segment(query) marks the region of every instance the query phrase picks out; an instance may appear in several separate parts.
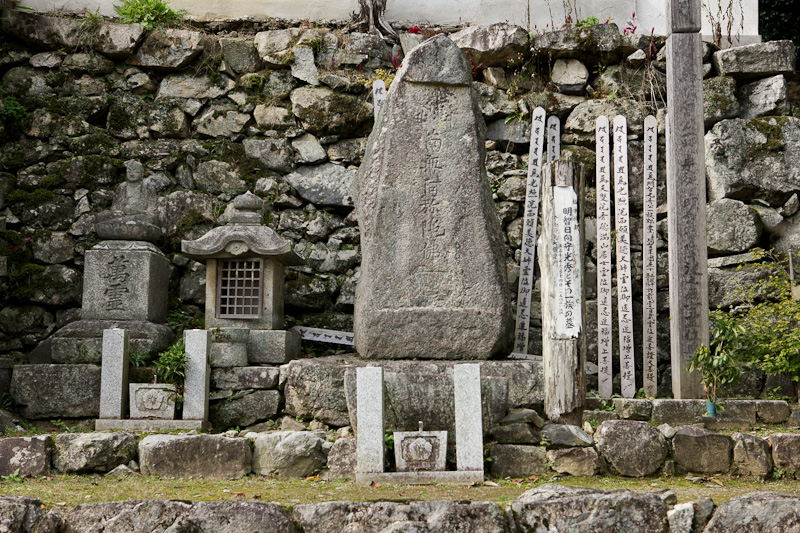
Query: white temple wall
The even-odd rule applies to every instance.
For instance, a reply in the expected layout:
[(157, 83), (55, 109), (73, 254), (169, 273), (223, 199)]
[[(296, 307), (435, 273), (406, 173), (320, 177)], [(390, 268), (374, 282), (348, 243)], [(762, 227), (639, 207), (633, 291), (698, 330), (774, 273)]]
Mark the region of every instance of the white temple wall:
[[(635, 12), (637, 19), (637, 33), (650, 33), (652, 28), (657, 36), (665, 33), (665, 0), (389, 0), (386, 15), (389, 20), (422, 25), (488, 24), (505, 21), (545, 32), (551, 25), (563, 26), (566, 12), (577, 10), (577, 18), (582, 19), (594, 14), (601, 22), (610, 17), (622, 30)], [(297, 20), (321, 21), (326, 20), (347, 20), (358, 8), (358, 0), (171, 0), (172, 7), (186, 10), (189, 16), (200, 19), (223, 19), (276, 17)], [(39, 11), (94, 11), (99, 8), (101, 14), (111, 16), (115, 14), (113, 7), (115, 0), (27, 0), (23, 3)], [(749, 41), (758, 34), (758, 0), (734, 0), (734, 33), (739, 33)], [(727, 5), (728, 0), (705, 0), (715, 15), (720, 1)], [(711, 26), (704, 12), (703, 35), (711, 35)], [(736, 31), (744, 14), (744, 29)]]

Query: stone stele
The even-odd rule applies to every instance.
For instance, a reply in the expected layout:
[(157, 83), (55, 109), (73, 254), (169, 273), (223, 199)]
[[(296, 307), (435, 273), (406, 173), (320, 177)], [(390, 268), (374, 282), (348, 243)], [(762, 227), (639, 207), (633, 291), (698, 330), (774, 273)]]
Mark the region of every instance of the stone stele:
[(461, 50), (448, 38), (441, 34), (410, 51), (392, 85), (382, 111), (370, 137), (364, 160), (357, 177), (357, 209), (363, 252), (361, 276), (356, 293), (354, 325), (357, 351), (366, 359), (425, 359), (482, 360), (506, 350), (511, 338), (511, 309), (504, 292), (506, 283), (502, 234), (484, 164), (485, 125), (471, 90), (471, 69)]

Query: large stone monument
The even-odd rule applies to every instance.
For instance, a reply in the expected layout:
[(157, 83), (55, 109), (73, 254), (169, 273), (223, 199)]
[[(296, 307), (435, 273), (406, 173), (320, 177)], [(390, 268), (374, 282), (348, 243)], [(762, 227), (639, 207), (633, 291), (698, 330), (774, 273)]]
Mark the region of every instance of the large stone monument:
[(102, 339), (104, 330), (114, 328), (124, 329), (128, 332), (132, 351), (155, 353), (167, 348), (173, 336), (170, 328), (163, 324), (166, 320), (169, 276), (169, 261), (154, 243), (163, 234), (158, 224), (158, 197), (152, 186), (143, 180), (144, 171), (141, 162), (133, 160), (126, 163), (127, 180), (116, 189), (111, 209), (96, 216), (95, 223), (97, 234), (105, 239), (86, 252), (85, 259), (82, 310), (82, 320), (70, 324), (58, 331), (51, 344), (51, 360), (56, 363), (100, 363), (102, 356)]
[(471, 70), (464, 54), (449, 38), (441, 34), (410, 51), (392, 85), (369, 140), (364, 161), (358, 174), (356, 207), (361, 233), (362, 255), (361, 277), (356, 292), (354, 325), (357, 351), (367, 359), (413, 359), (483, 360), (509, 349), (512, 325), (509, 301), (506, 294), (506, 278), (501, 229), (484, 166), (485, 125), (471, 89)]

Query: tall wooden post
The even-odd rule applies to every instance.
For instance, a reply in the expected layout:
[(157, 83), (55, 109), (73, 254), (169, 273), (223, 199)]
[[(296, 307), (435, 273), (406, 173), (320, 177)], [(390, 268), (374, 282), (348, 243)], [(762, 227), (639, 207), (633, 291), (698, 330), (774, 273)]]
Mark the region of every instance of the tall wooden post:
[(543, 332), (543, 373), (545, 384), (544, 402), (546, 415), (552, 421), (579, 423), (585, 399), (585, 355), (583, 262), (582, 187), (580, 176), (571, 161), (557, 161), (543, 166), (542, 193), (542, 236), (539, 260), (541, 275), (542, 318)]
[(702, 87), (701, 10), (700, 0), (667, 0), (667, 29), (670, 34), (667, 43), (667, 70), (668, 108), (666, 128), (670, 307), (670, 332), (673, 394), (675, 398), (698, 398), (703, 395), (699, 374), (687, 372), (687, 368), (697, 348), (709, 342), (707, 250), (706, 221), (706, 188), (704, 154), (703, 98)]

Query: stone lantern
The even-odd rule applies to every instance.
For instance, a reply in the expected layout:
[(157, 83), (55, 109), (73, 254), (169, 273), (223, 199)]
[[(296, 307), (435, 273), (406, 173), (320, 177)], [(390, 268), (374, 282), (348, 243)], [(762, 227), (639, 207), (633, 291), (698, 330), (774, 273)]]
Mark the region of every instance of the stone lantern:
[(284, 305), (283, 290), (286, 266), (301, 265), (304, 261), (293, 251), (293, 243), (283, 238), (262, 222), (262, 198), (248, 192), (233, 199), (235, 211), (228, 225), (214, 228), (196, 240), (182, 242), (182, 253), (188, 257), (206, 263), (206, 302), (205, 325), (212, 333), (211, 364), (218, 367), (247, 366), (248, 362), (281, 364), (300, 355), (300, 339), (296, 333), (284, 330)]

